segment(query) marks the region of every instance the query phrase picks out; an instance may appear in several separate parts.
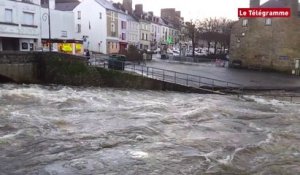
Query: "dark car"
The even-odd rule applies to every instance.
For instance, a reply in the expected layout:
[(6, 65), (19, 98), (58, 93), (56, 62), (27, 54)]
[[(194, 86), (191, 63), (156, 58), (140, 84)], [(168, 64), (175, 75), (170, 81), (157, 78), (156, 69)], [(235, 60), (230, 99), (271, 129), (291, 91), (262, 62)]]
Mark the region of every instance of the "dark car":
[(114, 54), (114, 55), (109, 56), (108, 63), (108, 67), (109, 69), (120, 70), (124, 70), (125, 68), (125, 62), (127, 59), (125, 55)]

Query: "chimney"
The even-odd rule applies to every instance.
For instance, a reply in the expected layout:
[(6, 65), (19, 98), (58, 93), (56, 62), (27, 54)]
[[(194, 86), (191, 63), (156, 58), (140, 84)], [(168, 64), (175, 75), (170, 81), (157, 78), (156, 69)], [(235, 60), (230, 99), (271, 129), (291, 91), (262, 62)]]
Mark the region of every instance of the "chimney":
[(135, 7), (135, 12), (137, 16), (141, 16), (143, 13), (143, 5), (141, 4), (136, 4)]
[(250, 8), (255, 8), (260, 7), (260, 0), (250, 0)]
[(128, 11), (128, 13), (132, 14), (133, 11), (132, 6), (132, 0), (123, 0), (123, 6), (126, 11)]

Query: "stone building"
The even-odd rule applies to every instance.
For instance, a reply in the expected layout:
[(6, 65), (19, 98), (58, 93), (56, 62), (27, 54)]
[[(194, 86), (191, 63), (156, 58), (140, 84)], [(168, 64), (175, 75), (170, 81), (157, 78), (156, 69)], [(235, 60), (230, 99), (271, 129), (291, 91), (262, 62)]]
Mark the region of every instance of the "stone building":
[(247, 68), (253, 68), (271, 70), (292, 73), (295, 68), (295, 61), (300, 58), (300, 21), (298, 0), (270, 0), (263, 4), (260, 4), (260, 0), (250, 0), (250, 7), (261, 7), (266, 8), (277, 7), (275, 8), (284, 7), (291, 8), (291, 18), (241, 18), (233, 25), (231, 37), (230, 52), (230, 64), (238, 64), (242, 67)]

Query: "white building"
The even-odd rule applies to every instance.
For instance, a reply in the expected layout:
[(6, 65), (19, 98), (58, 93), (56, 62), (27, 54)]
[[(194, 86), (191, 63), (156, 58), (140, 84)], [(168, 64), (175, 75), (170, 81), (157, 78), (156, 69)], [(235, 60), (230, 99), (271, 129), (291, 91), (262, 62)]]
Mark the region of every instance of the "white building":
[(150, 49), (150, 31), (151, 23), (148, 21), (144, 19), (140, 19), (139, 21), (140, 25), (139, 24), (140, 28), (140, 44), (139, 49), (143, 50), (147, 50)]
[(85, 0), (81, 2), (75, 0), (71, 2), (56, 2), (56, 9), (63, 11), (72, 11), (74, 14), (74, 20), (75, 22), (73, 26), (75, 30), (75, 40), (83, 40), (84, 48), (94, 52), (99, 52), (106, 53), (106, 19), (107, 21), (106, 14), (106, 9), (100, 4), (95, 0)]
[(159, 23), (159, 17), (154, 17), (152, 18), (150, 36), (151, 34), (150, 41), (151, 49), (153, 50), (157, 49), (158, 46), (160, 42), (161, 38), (161, 34), (160, 29), (161, 31), (161, 25)]
[(128, 38), (127, 33), (128, 27), (127, 14), (123, 13), (119, 12), (121, 13), (118, 13), (118, 23), (119, 31), (118, 29), (119, 33), (119, 44), (120, 52), (126, 51), (124, 50), (127, 48), (128, 42)]
[(138, 20), (137, 20), (131, 16), (129, 15), (127, 15), (127, 19), (128, 23), (127, 32), (128, 44), (131, 45), (138, 47), (139, 47), (139, 35), (140, 37), (139, 31), (140, 33), (139, 26), (140, 28), (139, 24)]
[[(74, 13), (71, 11), (63, 11), (55, 10), (55, 3), (50, 3), (50, 9), (46, 8), (41, 8), (41, 36), (43, 47), (43, 49), (48, 48), (49, 48), (49, 43), (51, 43), (54, 50), (57, 50), (61, 52), (64, 52), (72, 54), (81, 54), (83, 53), (82, 46), (82, 41), (80, 37), (76, 39), (75, 34), (75, 29), (74, 25), (75, 25)], [(49, 19), (48, 21), (49, 13), (49, 9), (50, 11), (50, 19), (51, 25), (50, 23), (51, 28), (49, 30)], [(48, 4), (42, 4), (43, 7), (48, 6)]]
[(0, 3), (0, 51), (4, 50), (23, 51), (31, 51), (40, 46), (41, 41), (40, 32), (40, 17), (41, 11), (40, 4), (40, 0), (17, 0), (13, 1), (9, 0), (1, 0)]

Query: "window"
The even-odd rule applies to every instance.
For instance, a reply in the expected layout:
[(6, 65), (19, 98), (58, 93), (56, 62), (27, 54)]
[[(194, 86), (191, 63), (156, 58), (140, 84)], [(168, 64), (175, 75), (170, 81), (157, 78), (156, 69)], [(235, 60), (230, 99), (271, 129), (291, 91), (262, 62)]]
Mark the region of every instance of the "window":
[(148, 34), (146, 34), (146, 40), (148, 40)]
[(11, 9), (5, 9), (5, 22), (7, 22), (12, 23), (13, 21), (13, 16), (12, 18), (13, 14), (13, 10)]
[(34, 13), (24, 12), (23, 13), (23, 24), (30, 25), (34, 25)]
[(115, 21), (115, 18), (114, 13), (115, 12), (111, 11), (111, 21)]
[(144, 40), (144, 33), (142, 33), (142, 40)]
[(248, 26), (248, 19), (243, 19), (242, 24), (243, 28), (244, 27)]
[(67, 37), (67, 31), (61, 31), (61, 37)]
[(81, 11), (78, 11), (77, 14), (77, 19), (81, 19)]
[(113, 23), (111, 23), (111, 32), (115, 32), (115, 24)]
[(22, 46), (22, 50), (28, 50), (28, 43), (26, 42), (22, 42), (21, 44)]
[(126, 40), (126, 34), (124, 33), (122, 33), (122, 40)]
[(77, 32), (80, 33), (81, 33), (81, 24), (77, 24)]
[(125, 21), (121, 21), (121, 25), (122, 29), (126, 29), (126, 22)]
[(30, 48), (30, 51), (33, 51), (34, 49), (34, 44), (32, 43), (29, 44)]
[(99, 15), (99, 19), (102, 19), (102, 13), (100, 11)]
[(270, 18), (266, 18), (265, 23), (265, 25), (269, 25), (268, 26), (272, 25), (272, 19)]

